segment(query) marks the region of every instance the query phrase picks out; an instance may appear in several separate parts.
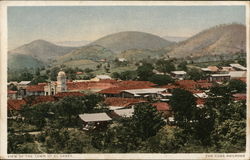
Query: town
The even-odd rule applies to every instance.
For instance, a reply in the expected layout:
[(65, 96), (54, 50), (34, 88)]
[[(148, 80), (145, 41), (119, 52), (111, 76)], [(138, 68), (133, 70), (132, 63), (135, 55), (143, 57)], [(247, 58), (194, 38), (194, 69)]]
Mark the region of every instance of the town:
[[(8, 130), (10, 138), (8, 151), (16, 153), (34, 152), (39, 153), (56, 153), (67, 152), (71, 153), (100, 152), (189, 152), (192, 147), (202, 146), (199, 152), (216, 151), (224, 152), (223, 147), (230, 148), (229, 151), (241, 150), (240, 147), (244, 147), (245, 139), (237, 138), (226, 146), (222, 146), (227, 139), (230, 131), (224, 131), (230, 129), (230, 125), (234, 125), (237, 131), (241, 133), (241, 137), (245, 136), (244, 123), (246, 108), (246, 76), (247, 68), (238, 63), (228, 63), (224, 65), (209, 65), (205, 67), (199, 67), (194, 64), (190, 68), (187, 63), (180, 62), (178, 66), (171, 60), (158, 60), (155, 65), (145, 62), (141, 62), (135, 71), (137, 75), (133, 76), (128, 75), (122, 77), (122, 73), (102, 74), (89, 79), (73, 78), (62, 68), (56, 72), (56, 81), (47, 80), (33, 84), (32, 80), (8, 81)], [(28, 146), (24, 141), (15, 146), (19, 135), (28, 141)], [(74, 76), (87, 74), (86, 70), (73, 72)], [(128, 61), (124, 58), (118, 60), (122, 63)], [(232, 122), (231, 118), (236, 118), (237, 122)], [(175, 138), (168, 136), (163, 133), (168, 133)], [(190, 139), (183, 136), (188, 134)], [(162, 135), (163, 141), (159, 141)], [(53, 143), (59, 144), (53, 147)], [(159, 146), (158, 150), (154, 145)], [(213, 139), (220, 138), (220, 140)]]

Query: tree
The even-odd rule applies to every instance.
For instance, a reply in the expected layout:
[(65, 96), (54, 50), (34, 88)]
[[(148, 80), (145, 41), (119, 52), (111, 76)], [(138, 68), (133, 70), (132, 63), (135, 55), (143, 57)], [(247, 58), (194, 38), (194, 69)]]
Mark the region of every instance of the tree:
[(55, 113), (56, 113), (58, 117), (60, 116), (64, 117), (66, 121), (64, 122), (67, 123), (63, 125), (67, 126), (73, 126), (77, 124), (77, 122), (76, 122), (78, 114), (83, 113), (87, 111), (87, 107), (84, 102), (85, 102), (85, 98), (83, 97), (78, 97), (68, 96), (58, 101), (55, 105), (56, 105), (56, 109)]
[(57, 79), (58, 71), (59, 73), (60, 69), (59, 67), (53, 67), (50, 71), (50, 78), (52, 81), (56, 81)]
[(188, 70), (187, 74), (189, 79), (193, 80), (197, 81), (195, 80), (200, 80), (205, 78), (205, 74), (201, 71), (195, 68), (191, 68), (193, 69)]
[(89, 68), (87, 68), (83, 70), (85, 71), (83, 72), (88, 73), (93, 72), (93, 70)]
[(47, 121), (46, 117), (49, 117), (49, 113), (51, 108), (52, 108), (52, 103), (40, 103), (42, 104), (38, 104), (31, 106), (28, 105), (24, 106), (21, 112), (21, 115), (26, 119), (24, 120), (30, 124), (36, 125), (39, 129), (43, 128), (46, 125)]
[(155, 135), (161, 127), (165, 125), (165, 123), (162, 116), (156, 109), (156, 107), (155, 107), (150, 104), (146, 103), (142, 103), (135, 106), (134, 110), (134, 114), (132, 117), (132, 122), (135, 127), (134, 129), (135, 129), (138, 136), (144, 140), (150, 137)]
[(236, 152), (241, 152), (245, 151), (246, 141), (246, 120), (236, 121), (237, 120), (228, 119), (216, 127), (216, 129), (213, 136), (214, 137), (216, 141), (217, 147), (220, 151), (221, 152), (225, 152), (229, 153)]
[(172, 61), (173, 60), (167, 60), (161, 59), (157, 61), (156, 64), (156, 69), (161, 72), (166, 73), (170, 73), (170, 72), (175, 70), (175, 66)]
[(166, 75), (158, 75), (157, 74), (153, 75), (153, 76), (149, 78), (149, 82), (150, 81), (154, 83), (159, 85), (163, 85), (168, 84), (174, 82), (174, 81), (170, 76)]
[(179, 152), (179, 149), (185, 144), (186, 140), (189, 137), (182, 131), (184, 130), (178, 127), (166, 126), (159, 130), (159, 131), (155, 136), (151, 137), (146, 141), (145, 146), (142, 151), (144, 152), (151, 153), (174, 153)]
[(128, 71), (130, 70), (122, 72), (121, 71), (119, 78), (122, 80), (135, 80), (137, 77), (137, 72), (135, 71)]
[(246, 87), (247, 87), (245, 82), (241, 81), (242, 80), (232, 79), (234, 80), (230, 80), (228, 85), (229, 89), (231, 92), (240, 93), (246, 93)]
[(216, 113), (214, 109), (212, 107), (208, 106), (205, 106), (201, 108), (196, 108), (195, 114), (195, 118), (196, 122), (194, 124), (194, 138), (198, 139), (204, 147), (205, 146), (210, 145), (212, 140), (212, 135), (211, 137), (213, 130), (214, 132), (216, 117)]
[(21, 73), (21, 74), (19, 78), (19, 80), (24, 81), (31, 81), (33, 77), (33, 74), (32, 74), (28, 72), (25, 72)]
[(187, 71), (187, 62), (186, 61), (182, 61), (177, 67), (178, 67), (178, 71), (179, 70)]
[(37, 85), (39, 83), (43, 83), (47, 81), (48, 77), (48, 76), (45, 75), (41, 76), (40, 75), (35, 77), (34, 77), (31, 82), (30, 84), (35, 85)]
[(117, 72), (113, 72), (111, 75), (111, 77), (115, 79), (119, 79), (120, 78), (120, 74)]
[(188, 129), (190, 129), (190, 121), (195, 119), (196, 101), (196, 99), (191, 92), (178, 88), (173, 90), (172, 96), (170, 100), (170, 104), (174, 113), (175, 122), (176, 121), (178, 126)]
[(165, 125), (165, 123), (160, 113), (156, 109), (156, 108), (147, 103), (139, 104), (135, 106), (134, 110), (134, 114), (132, 117), (115, 119), (114, 125), (110, 125), (108, 129), (101, 132), (98, 132), (94, 134), (92, 141), (93, 146), (94, 146), (100, 150), (107, 150), (108, 152), (127, 153), (132, 151), (133, 152), (139, 151), (142, 147), (145, 140), (146, 140), (150, 137), (155, 136), (160, 129)]
[(139, 76), (139, 80), (143, 80), (146, 81), (154, 74), (153, 71), (154, 68), (153, 68), (152, 64), (148, 63), (143, 63), (142, 65), (138, 67), (136, 71), (137, 71), (137, 75)]

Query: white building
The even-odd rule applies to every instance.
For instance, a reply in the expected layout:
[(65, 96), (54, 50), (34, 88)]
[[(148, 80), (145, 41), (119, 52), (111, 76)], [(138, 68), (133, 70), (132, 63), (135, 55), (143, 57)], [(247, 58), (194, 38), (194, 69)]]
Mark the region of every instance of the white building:
[(58, 73), (57, 80), (56, 82), (52, 82), (48, 83), (45, 87), (44, 85), (44, 89), (45, 95), (55, 95), (56, 93), (63, 92), (67, 92), (67, 83), (66, 83), (67, 81), (65, 72), (61, 71)]
[(171, 73), (172, 77), (176, 79), (183, 80), (185, 77), (187, 73), (184, 71), (171, 71)]
[(242, 71), (246, 71), (247, 69), (247, 68), (239, 64), (230, 64), (230, 66), (234, 68), (236, 70)]

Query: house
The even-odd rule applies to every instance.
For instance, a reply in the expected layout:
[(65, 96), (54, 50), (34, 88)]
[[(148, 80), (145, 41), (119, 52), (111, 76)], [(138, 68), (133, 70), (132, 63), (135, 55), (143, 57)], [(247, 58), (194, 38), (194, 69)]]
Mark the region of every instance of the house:
[(206, 73), (215, 73), (219, 71), (219, 68), (216, 66), (209, 66), (206, 68), (201, 68), (202, 71)]
[(185, 77), (187, 73), (184, 71), (172, 71), (171, 74), (174, 79), (176, 79), (183, 80)]
[(134, 98), (127, 98), (113, 97), (109, 97), (105, 99), (104, 104), (106, 104), (109, 108), (109, 110), (115, 110), (129, 107), (139, 103), (147, 102), (146, 100)]
[(18, 82), (16, 81), (11, 81), (7, 83), (8, 86), (12, 84), (16, 86), (18, 85)]
[(196, 82), (192, 80), (178, 80), (180, 81), (176, 81), (175, 84), (181, 88), (186, 89), (195, 89), (197, 86), (198, 85), (197, 82)]
[(231, 79), (237, 79), (242, 78), (246, 78), (247, 71), (230, 71), (229, 74)]
[(87, 130), (99, 128), (105, 127), (108, 123), (108, 122), (112, 120), (106, 113), (83, 113), (85, 114), (80, 114), (79, 116), (80, 118), (83, 122), (83, 130)]
[(121, 62), (125, 62), (128, 61), (124, 58), (118, 58), (118, 61)]
[(157, 85), (153, 83), (148, 81), (134, 81), (128, 80), (130, 81), (116, 81), (118, 82), (114, 84), (114, 87), (109, 87), (111, 88), (104, 89), (98, 92), (99, 93), (103, 94), (106, 97), (122, 97), (121, 92), (125, 90), (134, 89), (138, 89), (153, 88), (153, 86)]
[(22, 81), (18, 83), (17, 86), (18, 89), (24, 89), (32, 82), (30, 81)]
[(31, 97), (27, 97), (23, 99), (28, 103), (26, 104), (33, 105), (39, 104), (41, 103), (52, 102), (56, 100), (54, 96), (51, 95), (47, 96), (42, 95), (42, 96)]
[(108, 75), (97, 75), (96, 77), (91, 79), (91, 81), (98, 81), (102, 80), (113, 79)]
[(198, 80), (197, 83), (197, 88), (204, 90), (211, 88), (213, 85), (212, 83), (208, 82), (208, 80)]
[(200, 108), (204, 107), (205, 101), (205, 99), (201, 98), (197, 98), (196, 101), (196, 107)]
[(232, 67), (221, 67), (220, 72), (227, 72), (234, 71), (236, 70)]
[(132, 117), (134, 113), (134, 108), (130, 108), (128, 109), (124, 109), (114, 110), (114, 113), (119, 116), (122, 117)]
[(86, 95), (80, 92), (61, 92), (56, 94), (55, 93), (54, 97), (59, 98), (63, 98), (69, 96), (84, 96)]
[(26, 90), (27, 86), (32, 82), (30, 81), (22, 81), (17, 84), (18, 94), (19, 98), (22, 98), (26, 96)]
[(9, 90), (8, 91), (7, 95), (8, 93), (8, 99), (17, 99), (17, 91)]
[(164, 88), (145, 88), (141, 89), (136, 89), (124, 90), (121, 92), (121, 96), (124, 98), (145, 98), (149, 97), (154, 98), (158, 98), (161, 92), (166, 91), (166, 89)]
[(45, 95), (44, 88), (44, 86), (47, 84), (45, 83), (40, 83), (37, 85), (31, 85), (27, 86), (26, 91), (26, 95), (28, 96), (32, 96), (33, 95), (38, 96)]
[(236, 101), (246, 100), (247, 96), (246, 93), (235, 93), (237, 94), (233, 94), (233, 99)]
[(240, 71), (246, 71), (247, 69), (247, 68), (239, 64), (231, 64), (229, 65), (235, 69), (235, 70)]
[(156, 107), (157, 111), (162, 112), (164, 117), (167, 118), (172, 116), (172, 111), (171, 107), (168, 103), (162, 102), (155, 102), (157, 103), (153, 103), (152, 106)]
[(26, 101), (24, 100), (10, 99), (7, 101), (7, 104), (8, 110), (21, 110), (22, 106), (26, 104)]
[(98, 92), (102, 90), (114, 87), (116, 87), (116, 82), (111, 82), (100, 80), (102, 81), (97, 81), (81, 82), (69, 82), (67, 83), (67, 87), (68, 91), (72, 92), (73, 91), (77, 92), (86, 91)]
[(212, 82), (218, 81), (219, 82), (226, 81), (230, 80), (230, 74), (211, 74), (209, 78), (209, 81)]

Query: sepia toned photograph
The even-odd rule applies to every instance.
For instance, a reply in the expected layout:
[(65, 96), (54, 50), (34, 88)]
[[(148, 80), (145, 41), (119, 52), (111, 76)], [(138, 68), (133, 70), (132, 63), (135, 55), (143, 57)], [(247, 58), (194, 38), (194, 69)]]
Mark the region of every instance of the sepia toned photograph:
[[(1, 116), (5, 113), (6, 124), (1, 120), (1, 125), (6, 127), (0, 134), (6, 136), (6, 142), (0, 141), (6, 144), (6, 151), (1, 150), (1, 157), (5, 153), (10, 156), (4, 158), (28, 158), (21, 155), (52, 155), (43, 158), (60, 158), (70, 159), (71, 154), (86, 155), (90, 154), (94, 157), (105, 154), (122, 154), (131, 155), (149, 154), (162, 155), (167, 159), (168, 154), (184, 154), (202, 154), (201, 158), (213, 159), (218, 158), (245, 159), (247, 154), (247, 77), (248, 67), (247, 63), (249, 19), (249, 5), (243, 3), (228, 5), (223, 4), (217, 5), (194, 5), (190, 3), (181, 5), (165, 4), (128, 3), (120, 3), (105, 5), (98, 3), (91, 4), (82, 2), (81, 5), (49, 5), (23, 5), (5, 4), (6, 44), (1, 45), (6, 47), (6, 71), (0, 74), (5, 77), (6, 82), (0, 81), (4, 86), (6, 99), (1, 99)], [(62, 154), (70, 157), (51, 157)]]

